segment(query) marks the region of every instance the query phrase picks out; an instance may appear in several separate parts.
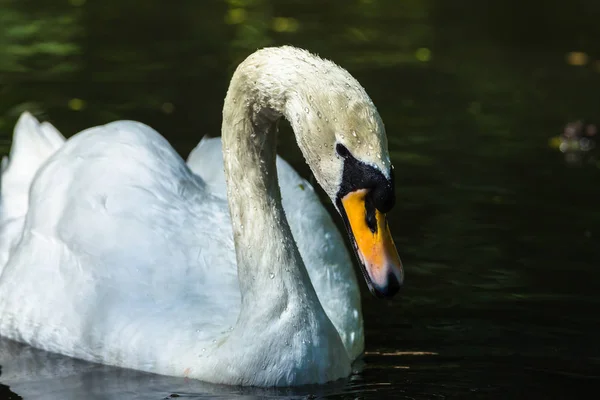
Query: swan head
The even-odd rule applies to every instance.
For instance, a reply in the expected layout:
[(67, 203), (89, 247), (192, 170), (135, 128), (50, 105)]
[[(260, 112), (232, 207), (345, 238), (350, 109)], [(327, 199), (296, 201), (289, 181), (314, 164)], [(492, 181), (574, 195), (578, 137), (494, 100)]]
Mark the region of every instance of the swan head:
[(365, 278), (371, 292), (378, 297), (392, 296), (400, 289), (404, 279), (403, 267), (389, 230), (386, 215), (395, 204), (394, 174), (388, 151), (388, 145), (384, 125), (375, 106), (361, 85), (345, 70), (333, 63), (294, 48), (296, 71), (287, 71), (287, 79), (296, 82), (296, 90), (286, 90), (285, 97), (284, 114), (293, 127), (297, 141), (305, 158), (317, 180), (335, 205), (343, 219)]
[[(387, 225), (386, 214), (395, 204), (394, 180), (384, 125), (375, 106), (363, 88), (351, 74), (334, 63), (297, 48), (284, 46), (258, 50), (241, 63), (234, 74), (225, 102), (223, 135), (225, 148), (236, 145), (236, 139), (228, 133), (250, 126), (265, 135), (250, 135), (256, 149), (262, 152), (270, 132), (268, 128), (283, 115), (290, 123), (300, 148), (316, 179), (335, 205), (344, 221), (364, 276), (372, 293), (381, 297), (394, 295), (402, 285), (404, 277), (402, 265)], [(246, 114), (253, 115), (250, 122), (244, 120)], [(245, 152), (237, 157), (246, 157)]]

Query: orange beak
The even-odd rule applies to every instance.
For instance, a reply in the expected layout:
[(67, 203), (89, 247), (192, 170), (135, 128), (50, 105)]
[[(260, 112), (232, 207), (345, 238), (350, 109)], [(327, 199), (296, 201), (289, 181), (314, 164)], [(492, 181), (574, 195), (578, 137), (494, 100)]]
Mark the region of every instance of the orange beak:
[(366, 188), (349, 193), (340, 199), (343, 207), (348, 231), (368, 285), (372, 293), (379, 297), (385, 297), (394, 295), (403, 283), (404, 278), (403, 267), (388, 227), (386, 215), (373, 207), (368, 211), (366, 199), (369, 192)]

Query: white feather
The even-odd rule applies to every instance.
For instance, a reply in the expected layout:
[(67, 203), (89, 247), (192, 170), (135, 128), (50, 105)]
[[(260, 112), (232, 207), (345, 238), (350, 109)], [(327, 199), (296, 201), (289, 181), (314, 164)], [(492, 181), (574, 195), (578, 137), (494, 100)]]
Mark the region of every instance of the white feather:
[[(240, 296), (231, 226), (225, 195), (220, 138), (202, 142), (211, 150), (190, 164), (192, 169), (208, 180), (207, 184), (187, 168), (183, 161), (160, 135), (143, 124), (125, 121), (90, 129), (71, 138), (60, 151), (43, 166), (32, 187), (27, 222), (17, 248), (3, 248), (4, 269), (0, 278), (0, 334), (47, 350), (87, 360), (171, 375), (183, 375), (193, 365), (188, 356), (193, 353), (196, 364), (202, 362), (202, 356), (227, 338), (239, 314)], [(358, 289), (341, 236), (310, 185), (296, 174), (284, 160), (279, 161), (284, 201), (295, 237), (321, 301), (353, 359), (363, 351), (363, 336)], [(21, 237), (21, 226), (12, 219), (3, 223), (1, 233), (2, 244)], [(210, 376), (197, 374), (197, 378), (211, 380)]]
[[(340, 234), (309, 183), (278, 156), (276, 160), (284, 213), (278, 210), (276, 190), (259, 186), (270, 179), (269, 170), (249, 162), (254, 153), (231, 146), (239, 155), (225, 157), (230, 174), (226, 188), (221, 139), (203, 139), (185, 163), (163, 137), (148, 126), (133, 121), (121, 121), (83, 131), (66, 141), (53, 127), (24, 114), (17, 125), (9, 162), (2, 175), (0, 242), (0, 335), (46, 350), (90, 361), (169, 375), (187, 376), (212, 382), (263, 386), (320, 383), (349, 375), (351, 361), (363, 351), (364, 341), (360, 296), (351, 261)], [(272, 90), (272, 102), (254, 99), (256, 116), (242, 115), (245, 104), (236, 104), (234, 94), (248, 95), (243, 69), (235, 73), (226, 102), (223, 134), (227, 133), (227, 152), (236, 135), (248, 134), (249, 120), (277, 106), (292, 122), (301, 150), (328, 194), (333, 193), (342, 168), (333, 151), (334, 143), (341, 141), (373, 165), (389, 174), (385, 136), (382, 124), (369, 98), (349, 74), (333, 64), (290, 47), (259, 51), (242, 65), (251, 73), (281, 65), (300, 71), (284, 84), (268, 74), (260, 76), (259, 90)], [(302, 69), (321, 71), (323, 82), (334, 81), (337, 95), (325, 93), (310, 106), (332, 107), (348, 101), (341, 88), (351, 84), (352, 105), (330, 121), (315, 110), (294, 120), (313, 95), (299, 93), (294, 85), (302, 86)], [(256, 140), (248, 139), (249, 150), (260, 151), (260, 162), (273, 160), (264, 146), (275, 143), (266, 124)], [(342, 128), (351, 123), (365, 124), (360, 137), (344, 136)], [(303, 125), (319, 128), (311, 144)], [(353, 110), (366, 107), (364, 122)], [(301, 259), (295, 256), (296, 243)], [(311, 90), (320, 86), (312, 81)]]

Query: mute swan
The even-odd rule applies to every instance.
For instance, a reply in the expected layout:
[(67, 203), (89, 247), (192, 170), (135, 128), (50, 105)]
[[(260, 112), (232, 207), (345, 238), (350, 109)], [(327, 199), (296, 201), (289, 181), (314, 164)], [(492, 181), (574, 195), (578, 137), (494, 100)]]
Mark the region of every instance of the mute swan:
[[(20, 119), (34, 133), (15, 140), (8, 164), (3, 163), (1, 252), (5, 262), (0, 268), (0, 335), (46, 350), (90, 361), (168, 375), (185, 376), (215, 383), (264, 386), (286, 386), (325, 382), (348, 376), (351, 362), (362, 350), (362, 323), (355, 277), (336, 231), (308, 185), (288, 166), (276, 170), (277, 120), (283, 116), (290, 121), (298, 143), (319, 184), (331, 198), (345, 222), (369, 288), (378, 296), (394, 295), (403, 281), (403, 271), (384, 216), (394, 203), (393, 175), (383, 124), (370, 98), (356, 80), (339, 66), (299, 49), (285, 47), (261, 49), (248, 57), (235, 71), (224, 103), (222, 138), (227, 197), (221, 196), (217, 181), (195, 175), (160, 134), (142, 123), (121, 121), (83, 131), (62, 144), (62, 137), (51, 125), (38, 125), (28, 114)], [(289, 196), (288, 214), (293, 215), (295, 207), (307, 212), (287, 221), (277, 179), (278, 173), (286, 176), (281, 185)], [(32, 179), (29, 191), (19, 192), (18, 165), (29, 165), (22, 179)], [(41, 149), (30, 164), (19, 161), (23, 146)], [(201, 153), (206, 141), (190, 157), (190, 166), (202, 175)], [(23, 196), (29, 200), (12, 206), (10, 201)]]

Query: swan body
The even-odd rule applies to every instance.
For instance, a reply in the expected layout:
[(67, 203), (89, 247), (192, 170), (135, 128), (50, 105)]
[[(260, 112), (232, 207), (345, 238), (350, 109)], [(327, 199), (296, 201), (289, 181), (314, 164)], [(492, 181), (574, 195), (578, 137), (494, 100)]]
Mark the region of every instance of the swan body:
[[(349, 375), (351, 362), (363, 351), (362, 317), (357, 283), (341, 237), (311, 187), (289, 165), (275, 155), (276, 124), (279, 114), (294, 118), (284, 104), (268, 104), (286, 91), (281, 87), (258, 88), (258, 94), (246, 86), (252, 72), (260, 74), (259, 84), (269, 85), (282, 55), (292, 70), (306, 68), (292, 65), (307, 62), (330, 69), (348, 82), (359, 85), (339, 67), (295, 48), (259, 50), (237, 69), (224, 104), (223, 153), (218, 150), (219, 139), (203, 140), (185, 163), (162, 136), (148, 126), (132, 121), (121, 121), (83, 131), (64, 142), (59, 132), (25, 113), (17, 125), (9, 162), (3, 162), (0, 239), (0, 335), (43, 349), (94, 362), (174, 376), (185, 376), (216, 383), (267, 386), (281, 386), (328, 382)], [(299, 143), (326, 193), (334, 193), (343, 167), (332, 156), (329, 167), (311, 158), (324, 156), (300, 136)], [(368, 168), (378, 168), (383, 179), (389, 178), (390, 168), (377, 114), (368, 114), (368, 121), (379, 134), (362, 136), (370, 148), (377, 144), (380, 158)], [(359, 87), (358, 103), (372, 111), (373, 106)], [(312, 126), (298, 117), (294, 124)]]

